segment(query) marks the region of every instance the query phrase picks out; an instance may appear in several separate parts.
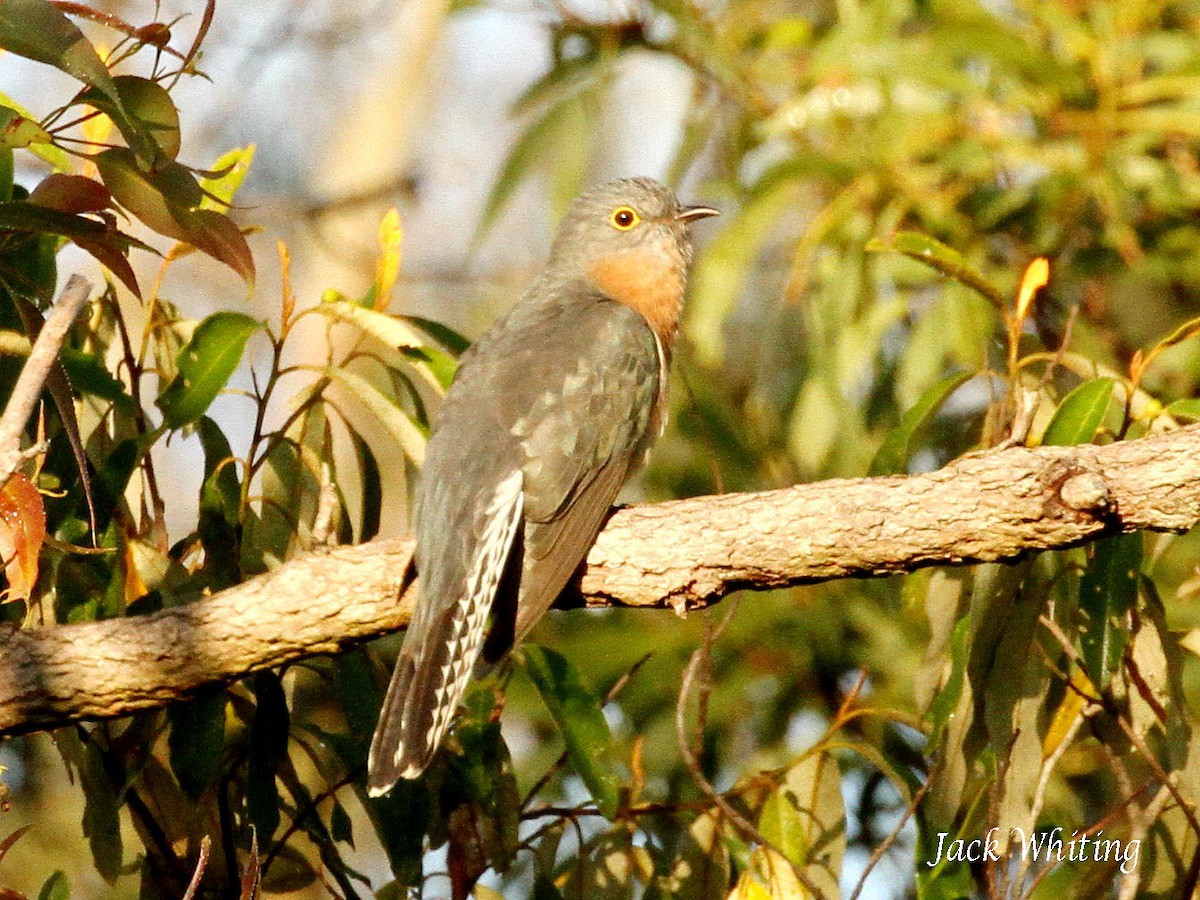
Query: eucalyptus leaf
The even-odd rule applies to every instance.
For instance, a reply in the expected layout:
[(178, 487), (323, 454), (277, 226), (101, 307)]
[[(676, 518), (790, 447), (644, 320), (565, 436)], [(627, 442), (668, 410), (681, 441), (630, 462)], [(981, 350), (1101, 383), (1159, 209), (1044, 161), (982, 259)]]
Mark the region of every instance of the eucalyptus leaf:
[(1091, 442), (1102, 423), (1110, 402), (1115, 382), (1112, 378), (1103, 377), (1084, 382), (1071, 391), (1059, 405), (1043, 433), (1041, 444), (1051, 446), (1070, 446)]
[(895, 251), (926, 264), (963, 285), (974, 290), (998, 308), (1004, 308), (1006, 301), (1004, 293), (973, 267), (967, 261), (959, 252), (930, 236), (913, 232), (902, 231), (894, 235), (890, 242), (872, 241), (867, 245), (867, 249), (877, 251)]
[(526, 645), (522, 652), (526, 670), (564, 738), (570, 760), (591, 793), (602, 814), (611, 819), (619, 808), (621, 782), (613, 758), (612, 737), (598, 697), (584, 683), (582, 677), (564, 656), (550, 649), (534, 645)]
[(243, 314), (231, 312), (219, 312), (211, 315), (201, 322), (178, 356), (176, 375), (155, 401), (164, 415), (164, 424), (170, 428), (180, 428), (198, 421), (224, 387), (239, 364), (249, 338), (263, 326), (260, 322)]
[(971, 373), (956, 373), (945, 377), (927, 389), (915, 405), (905, 412), (899, 425), (890, 431), (871, 463), (869, 475), (899, 474), (906, 472), (914, 447), (915, 442), (950, 395), (971, 377)]
[(324, 371), (330, 378), (348, 391), (386, 430), (402, 451), (418, 466), (424, 460), (425, 437), (418, 428), (392, 399), (386, 396), (373, 384), (365, 378), (344, 368), (329, 367)]
[(1095, 543), (1093, 554), (1079, 585), (1079, 606), (1087, 619), (1081, 639), (1084, 669), (1092, 683), (1102, 692), (1106, 690), (1119, 666), (1129, 640), (1127, 616), (1137, 599), (1139, 572), (1142, 562), (1142, 537), (1138, 532), (1105, 538)]
[(168, 719), (171, 726), (168, 736), (170, 766), (180, 785), (191, 799), (195, 800), (214, 782), (220, 771), (225, 749), (226, 700), (224, 686), (202, 688), (192, 699), (175, 703), (168, 708)]

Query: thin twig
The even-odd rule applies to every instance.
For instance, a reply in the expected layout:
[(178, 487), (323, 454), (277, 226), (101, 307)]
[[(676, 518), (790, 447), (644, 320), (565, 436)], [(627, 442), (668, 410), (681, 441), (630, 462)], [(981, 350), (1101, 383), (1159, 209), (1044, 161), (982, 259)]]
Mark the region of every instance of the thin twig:
[(860, 895), (872, 870), (896, 841), (907, 822), (921, 802), (933, 783), (936, 771), (936, 767), (928, 773), (926, 779), (914, 794), (910, 802), (890, 833), (873, 850), (849, 899), (856, 900)]
[(0, 485), (4, 484), (25, 460), (20, 445), (21, 436), (32, 414), (67, 333), (90, 294), (92, 284), (77, 274), (71, 276), (37, 336), (0, 419)]
[[(1081, 708), (1052, 752), (1044, 759), (1029, 811), (1025, 818), (1030, 834), (1033, 829), (1044, 805), (1046, 792), (1051, 775), (1066, 751), (1071, 745), (1086, 719), (1099, 710), (1101, 705), (1090, 702)], [(1024, 884), (1028, 876), (1030, 866), (1033, 861), (1029, 854), (1022, 854), (1017, 870), (1010, 883), (1014, 888)]]
[(732, 620), (732, 615), (727, 615), (715, 630), (708, 621), (703, 642), (693, 653), (683, 674), (675, 718), (677, 743), (685, 765), (694, 782), (700, 790), (730, 821), (746, 839), (774, 852), (782, 859), (787, 860), (796, 878), (813, 897), (825, 900), (826, 896), (812, 881), (800, 867), (763, 835), (756, 826), (737, 810), (728, 801), (703, 774), (698, 756), (688, 740), (686, 708), (697, 675), (706, 664), (712, 645)]
[(279, 852), (283, 849), (290, 839), (301, 827), (305, 819), (311, 815), (315, 815), (320, 804), (333, 797), (343, 788), (353, 783), (362, 776), (365, 767), (360, 765), (346, 773), (337, 782), (310, 798), (302, 809), (298, 809), (280, 839), (274, 842), (259, 867), (262, 874), (267, 873)]
[(1124, 715), (1117, 714), (1111, 710), (1107, 710), (1132, 743), (1153, 773), (1171, 793), (1192, 830), (1200, 837), (1200, 822), (1197, 818), (1195, 810), (1182, 795), (1172, 776), (1173, 773), (1166, 772), (1157, 758), (1149, 748), (1142, 737)]

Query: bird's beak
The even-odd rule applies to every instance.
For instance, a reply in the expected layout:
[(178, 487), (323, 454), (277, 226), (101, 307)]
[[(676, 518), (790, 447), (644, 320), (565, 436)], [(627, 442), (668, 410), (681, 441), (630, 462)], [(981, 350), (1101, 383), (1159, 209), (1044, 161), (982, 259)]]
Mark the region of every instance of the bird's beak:
[(720, 215), (720, 211), (714, 208), (705, 206), (692, 206), (682, 208), (675, 216), (676, 220), (685, 223), (689, 223), (695, 220)]

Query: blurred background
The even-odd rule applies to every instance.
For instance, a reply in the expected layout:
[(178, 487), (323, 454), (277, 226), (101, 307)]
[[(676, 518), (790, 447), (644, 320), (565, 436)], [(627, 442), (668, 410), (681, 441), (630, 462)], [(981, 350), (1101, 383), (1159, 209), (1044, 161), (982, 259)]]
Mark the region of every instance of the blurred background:
[[(395, 206), (403, 232), (402, 265), (389, 311), (434, 319), (473, 339), (513, 301), (541, 264), (565, 202), (590, 182), (647, 174), (671, 184), (685, 202), (719, 206), (724, 216), (696, 227), (698, 250), (674, 381), (671, 424), (627, 501), (776, 488), (801, 481), (928, 470), (1007, 435), (1011, 384), (1039, 397), (1033, 442), (1071, 389), (1100, 375), (1118, 382), (1098, 439), (1138, 436), (1188, 419), (1161, 412), (1193, 396), (1200, 370), (1197, 341), (1175, 341), (1133, 378), (1133, 358), (1200, 313), (1200, 4), (1184, 0), (1069, 2), (1042, 0), (648, 0), (644, 2), (268, 2), (219, 4), (197, 65), (207, 78), (185, 78), (171, 93), (182, 119), (180, 160), (204, 169), (232, 146), (257, 148), (231, 216), (251, 233), (258, 277), (252, 297), (234, 273), (197, 253), (174, 264), (158, 291), (191, 320), (230, 307), (273, 322), (281, 305), (277, 241), (286, 242), (299, 306), (315, 304), (329, 288), (358, 298), (376, 278), (379, 221)], [(853, 891), (874, 848), (901, 819), (930, 747), (922, 718), (954, 665), (945, 638), (957, 612), (928, 604), (930, 574), (837, 583), (745, 596), (714, 650), (703, 770), (720, 791), (790, 763), (822, 737), (860, 676), (865, 703), (894, 714), (848, 725), (852, 741), (878, 751), (838, 756), (846, 821), (841, 890)], [(683, 667), (705, 631), (707, 615), (614, 611), (551, 614), (533, 638), (564, 653), (600, 693), (651, 654), (606, 712), (623, 760), (637, 747), (643, 798), (694, 803), (698, 797), (681, 762), (672, 721)], [(33, 896), (52, 869), (64, 870), (76, 896), (137, 895), (137, 835), (124, 818), (126, 874), (110, 887), (92, 867), (87, 812), (46, 734), (5, 744), (11, 828), (36, 823), (0, 864), (0, 882)], [(503, 729), (522, 796), (559, 755), (562, 743), (527, 678), (508, 681)], [(1065, 757), (1046, 808), (1077, 827), (1105, 814), (1120, 794), (1098, 742), (1084, 738)], [(1173, 632), (1197, 629), (1195, 539), (1190, 536), (1147, 538), (1146, 560)], [(172, 541), (194, 528), (205, 469), (197, 435), (154, 448)], [(368, 422), (356, 424), (383, 473), (381, 535), (404, 535), (413, 465)], [(6, 54), (0, 61), (3, 91), (30, 109), (50, 108), (76, 88), (67, 75)], [(860, 897), (913, 896), (916, 828), (910, 821), (876, 864)], [(92, 4), (134, 23), (169, 22), (185, 48), (203, 10), (188, 0)], [(391, 875), (361, 807), (346, 803), (358, 838), (342, 857), (379, 889)], [(321, 677), (295, 667), (285, 679), (290, 704), (337, 730)], [(1050, 281), (1014, 337), (1009, 316), (1023, 270), (1038, 255), (1050, 259)], [(233, 445), (250, 439), (243, 398), (220, 397), (211, 412)], [(1042, 565), (1044, 602), (1087, 563), (1081, 550)], [(287, 345), (292, 362), (324, 357), (327, 331), (315, 326)], [(570, 773), (556, 775), (548, 792), (565, 804), (586, 800), (585, 786)], [(511, 880), (489, 874), (484, 884), (524, 897), (532, 877), (521, 862)], [(326, 896), (315, 866), (296, 875), (273, 886)], [(678, 824), (635, 836), (636, 846), (673, 847)], [(1039, 890), (1091, 883), (1066, 866)], [(366, 488), (345, 486), (348, 519), (358, 521)], [(879, 458), (887, 437), (904, 428), (906, 453)], [(1063, 693), (1047, 686), (1043, 734)], [(159, 261), (134, 255), (135, 269), (152, 281)], [(1194, 704), (1195, 659), (1178, 662)], [(93, 263), (66, 250), (58, 271)], [(928, 407), (917, 428), (902, 417), (921, 402)], [(99, 25), (82, 25), (96, 44), (113, 39)], [(251, 342), (247, 365), (263, 364), (264, 347)], [(954, 266), (986, 281), (992, 293), (976, 289)], [(386, 662), (399, 644), (395, 637), (375, 647)], [(248, 366), (230, 385), (250, 388)], [(911, 232), (941, 243), (904, 243)]]

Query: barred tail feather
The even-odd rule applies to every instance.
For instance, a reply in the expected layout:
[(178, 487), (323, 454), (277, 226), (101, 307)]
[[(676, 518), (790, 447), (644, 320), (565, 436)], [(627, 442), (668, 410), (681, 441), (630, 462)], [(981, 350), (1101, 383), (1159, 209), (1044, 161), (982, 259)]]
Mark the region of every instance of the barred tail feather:
[[(449, 726), (470, 678), (483, 642), (488, 616), (517, 533), (523, 507), (522, 474), (518, 469), (498, 485), (484, 517), (485, 524), (475, 547), (474, 561), (466, 579), (461, 597), (436, 615), (424, 635), (412, 634), (407, 636), (391, 680), (368, 756), (368, 792), (372, 797), (387, 793), (399, 778), (417, 778), (429, 764)], [(420, 604), (439, 604), (439, 598), (422, 596)]]

